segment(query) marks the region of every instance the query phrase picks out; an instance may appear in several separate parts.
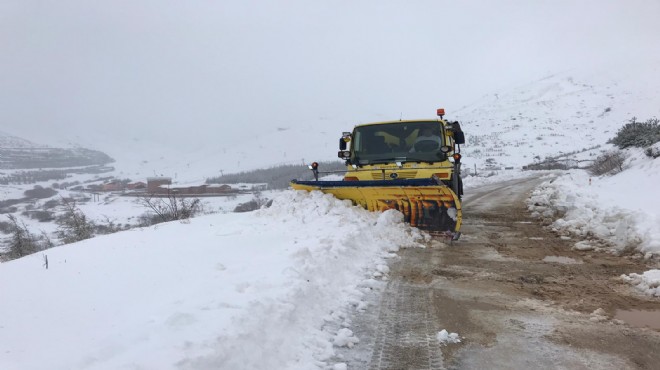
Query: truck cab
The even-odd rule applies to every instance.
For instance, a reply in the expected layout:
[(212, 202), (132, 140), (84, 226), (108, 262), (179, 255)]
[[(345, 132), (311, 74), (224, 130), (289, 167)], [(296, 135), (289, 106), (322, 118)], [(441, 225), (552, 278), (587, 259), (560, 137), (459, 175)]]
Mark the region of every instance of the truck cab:
[(437, 178), (453, 188), (460, 198), (462, 191), (462, 181), (460, 181), (460, 144), (464, 143), (464, 136), (458, 122), (448, 122), (442, 119), (427, 119), (425, 120), (411, 120), (389, 121), (357, 125), (351, 133), (344, 133), (340, 141), (340, 150), (338, 156), (346, 161), (347, 171), (344, 177), (345, 181), (390, 180), (403, 179)]

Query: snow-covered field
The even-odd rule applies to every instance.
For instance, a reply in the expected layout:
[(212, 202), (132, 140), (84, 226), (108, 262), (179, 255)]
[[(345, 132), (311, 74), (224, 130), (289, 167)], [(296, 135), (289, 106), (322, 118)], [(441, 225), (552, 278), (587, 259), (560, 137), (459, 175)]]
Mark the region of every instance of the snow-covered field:
[[(95, 197), (90, 193), (63, 190), (59, 189), (57, 195), (50, 198), (27, 200), (16, 205), (17, 211), (12, 213), (22, 221), (32, 233), (37, 234), (44, 232), (55, 238), (58, 225), (54, 222), (44, 222), (25, 216), (24, 212), (31, 210), (49, 210), (56, 216), (64, 213), (65, 206), (61, 205), (48, 209), (44, 205), (50, 201), (59, 201), (63, 198), (74, 199), (76, 208), (83, 212), (88, 220), (100, 225), (107, 225), (110, 221), (115, 225), (119, 225), (133, 227), (139, 224), (141, 216), (151, 212), (141, 201), (139, 197), (131, 196), (123, 196), (119, 193), (110, 192), (102, 193)], [(232, 212), (236, 206), (254, 199), (255, 195), (251, 193), (240, 193), (232, 196), (216, 197), (200, 197), (201, 213), (206, 214)], [(31, 189), (33, 185), (0, 185), (0, 193), (3, 199), (21, 199), (25, 190)], [(7, 217), (1, 216), (0, 221), (7, 221)], [(0, 233), (0, 242), (4, 236)], [(50, 185), (43, 183), (44, 188)], [(270, 196), (267, 192), (263, 196)]]
[[(387, 262), (399, 248), (422, 247), (428, 236), (402, 223), (398, 212), (372, 213), (319, 193), (286, 191), (271, 194), (275, 200), (272, 207), (249, 213), (221, 213), (108, 235), (56, 248), (0, 265), (0, 369), (116, 369), (120, 368), (247, 369), (345, 369), (333, 348), (360, 343), (352, 334), (350, 316), (352, 310), (369, 309), (364, 296), (388, 274)], [(558, 232), (581, 236), (575, 248), (617, 253), (630, 249), (649, 259), (660, 253), (657, 199), (649, 195), (660, 176), (660, 162), (646, 157), (639, 150), (630, 150), (625, 172), (609, 177), (591, 177), (583, 171), (557, 172), (501, 171), (490, 177), (466, 177), (466, 192), (484, 184), (531, 176), (549, 178), (529, 197), (530, 211), (554, 220), (551, 226)], [(652, 270), (621, 276), (644, 293), (659, 296), (660, 270)], [(90, 213), (95, 206), (99, 214), (108, 212), (112, 204), (88, 204)], [(134, 205), (118, 199), (117, 218)], [(439, 333), (438, 341), (458, 340), (458, 335)], [(44, 256), (48, 256), (49, 268), (44, 268)], [(630, 183), (638, 183), (633, 192), (628, 188)]]
[[(0, 265), (0, 368), (9, 370), (48, 369), (209, 369), (312, 369), (326, 364), (333, 354), (333, 345), (347, 345), (356, 341), (351, 335), (347, 318), (352, 309), (366, 309), (363, 297), (377, 279), (387, 279), (387, 260), (401, 247), (420, 247), (425, 235), (403, 223), (399, 212), (371, 213), (324, 194), (287, 191), (278, 195), (270, 208), (243, 214), (217, 214), (113, 234), (59, 247)], [(43, 266), (44, 256), (48, 256), (49, 268)]]

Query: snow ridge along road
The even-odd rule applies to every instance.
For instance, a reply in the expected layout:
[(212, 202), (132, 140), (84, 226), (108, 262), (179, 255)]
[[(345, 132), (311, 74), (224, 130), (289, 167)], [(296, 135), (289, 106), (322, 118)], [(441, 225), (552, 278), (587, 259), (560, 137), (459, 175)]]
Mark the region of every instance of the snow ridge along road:
[[(450, 245), (436, 238), (425, 248), (402, 249), (397, 260), (391, 264), (390, 280), (371, 304), (378, 306), (354, 317), (352, 328), (360, 341), (356, 348), (340, 350), (341, 361), (356, 369), (541, 369), (558, 368), (581, 369), (655, 369), (660, 362), (660, 332), (651, 329), (634, 327), (614, 318), (617, 310), (660, 310), (660, 300), (641, 295), (618, 276), (655, 267), (653, 262), (589, 251), (576, 251), (571, 248), (577, 240), (559, 237), (541, 226), (529, 216), (525, 203), (530, 191), (543, 180), (530, 178), (492, 184), (473, 189), (464, 202), (465, 221), (463, 239)], [(459, 333), (460, 343), (438, 342), (437, 335), (441, 330)]]

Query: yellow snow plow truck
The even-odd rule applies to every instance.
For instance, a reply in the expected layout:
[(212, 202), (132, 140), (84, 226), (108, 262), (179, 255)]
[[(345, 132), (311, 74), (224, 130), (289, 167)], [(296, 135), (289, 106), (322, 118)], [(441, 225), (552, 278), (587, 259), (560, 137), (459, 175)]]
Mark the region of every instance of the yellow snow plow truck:
[(460, 145), (465, 143), (464, 135), (458, 122), (450, 122), (444, 119), (444, 109), (438, 109), (438, 119), (389, 121), (357, 125), (352, 132), (344, 132), (339, 141), (339, 158), (346, 160), (347, 169), (342, 181), (319, 181), (319, 174), (331, 173), (319, 171), (316, 161), (309, 166), (313, 172), (315, 180), (311, 181), (292, 180), (291, 187), (297, 190), (317, 190), (331, 194), (340, 199), (347, 199), (371, 211), (399, 210), (410, 224), (437, 234), (443, 234), (455, 240), (459, 238), (462, 215), (461, 209), (462, 183), (460, 171), (461, 162)]

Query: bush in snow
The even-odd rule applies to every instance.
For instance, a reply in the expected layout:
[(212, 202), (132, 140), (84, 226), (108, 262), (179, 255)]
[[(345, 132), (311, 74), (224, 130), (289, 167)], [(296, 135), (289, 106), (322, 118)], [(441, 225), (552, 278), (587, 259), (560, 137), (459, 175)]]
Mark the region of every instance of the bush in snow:
[(24, 222), (20, 221), (13, 215), (8, 215), (9, 221), (9, 230), (10, 238), (8, 244), (7, 251), (2, 256), (3, 259), (16, 259), (54, 246), (48, 237), (44, 232), (41, 236), (36, 236), (30, 232)]
[(49, 198), (57, 194), (57, 193), (58, 192), (51, 188), (45, 188), (39, 185), (35, 185), (33, 189), (27, 190), (24, 193), (25, 196), (29, 198), (38, 198), (42, 199), (45, 198)]
[(116, 223), (112, 220), (109, 217), (105, 216), (105, 220), (101, 223), (94, 223), (94, 234), (109, 234), (129, 229), (131, 226), (123, 226), (120, 224)]
[(198, 214), (202, 211), (202, 205), (199, 198), (193, 198), (177, 197), (173, 191), (166, 197), (158, 197), (154, 195), (147, 195), (137, 198), (140, 203), (150, 210), (150, 214), (141, 216), (142, 221), (145, 226), (170, 221), (188, 219)]
[(95, 226), (93, 222), (87, 219), (85, 214), (77, 208), (74, 201), (64, 199), (65, 213), (57, 218), (58, 229), (57, 234), (62, 243), (66, 244), (88, 239), (94, 236), (94, 230)]
[(40, 222), (47, 222), (55, 220), (54, 219), (54, 213), (46, 210), (34, 210), (32, 211), (27, 211), (23, 212), (23, 215), (39, 221)]
[(622, 152), (618, 151), (609, 151), (596, 158), (593, 163), (589, 168), (589, 172), (593, 175), (598, 176), (608, 174), (615, 174), (623, 170), (623, 164), (625, 160), (625, 157)]
[(10, 222), (4, 221), (0, 221), (0, 232), (4, 233), (5, 234), (10, 234), (12, 229), (12, 226)]
[(238, 213), (249, 212), (254, 211), (261, 208), (259, 204), (256, 200), (255, 201), (254, 199), (247, 202), (238, 204), (234, 209), (233, 212)]
[(660, 157), (660, 144), (657, 144), (656, 142), (656, 144), (650, 147), (645, 150), (645, 154), (649, 157), (654, 158), (654, 159)]
[(60, 203), (60, 201), (56, 199), (52, 199), (47, 201), (43, 204), (43, 208), (46, 209), (51, 209), (57, 207)]
[(655, 118), (650, 119), (645, 122), (637, 122), (635, 117), (634, 117), (619, 130), (614, 138), (608, 141), (622, 149), (630, 147), (638, 147), (643, 148), (648, 147), (660, 141), (660, 129), (659, 120)]
[(235, 207), (234, 212), (239, 213), (246, 212), (250, 212), (264, 207), (268, 207), (272, 204), (272, 200), (262, 197), (261, 192), (255, 192), (253, 199), (245, 203), (241, 203)]

